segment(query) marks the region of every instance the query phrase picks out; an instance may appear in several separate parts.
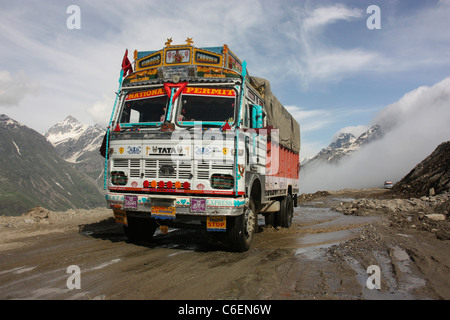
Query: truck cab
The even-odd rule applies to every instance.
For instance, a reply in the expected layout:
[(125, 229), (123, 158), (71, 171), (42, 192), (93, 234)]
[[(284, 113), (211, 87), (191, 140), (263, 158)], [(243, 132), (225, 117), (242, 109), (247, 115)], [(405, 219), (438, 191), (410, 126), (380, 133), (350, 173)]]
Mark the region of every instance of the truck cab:
[[(258, 81), (248, 76), (245, 66), (226, 46), (209, 48), (196, 48), (190, 43), (183, 45), (173, 45), (169, 43), (162, 50), (146, 52), (135, 52), (134, 71), (122, 80), (107, 136), (106, 174), (107, 206), (112, 209), (117, 222), (123, 224), (127, 237), (133, 240), (149, 240), (158, 227), (195, 228), (218, 234), (225, 238), (233, 250), (241, 252), (249, 249), (257, 228), (258, 214), (265, 214), (267, 223), (289, 226), (292, 219), (293, 206), (298, 188), (298, 154), (290, 158), (290, 164), (297, 170), (290, 179), (280, 172), (280, 152), (284, 147), (278, 141), (279, 130), (268, 123), (265, 100), (252, 81)], [(286, 218), (281, 218), (281, 210)]]

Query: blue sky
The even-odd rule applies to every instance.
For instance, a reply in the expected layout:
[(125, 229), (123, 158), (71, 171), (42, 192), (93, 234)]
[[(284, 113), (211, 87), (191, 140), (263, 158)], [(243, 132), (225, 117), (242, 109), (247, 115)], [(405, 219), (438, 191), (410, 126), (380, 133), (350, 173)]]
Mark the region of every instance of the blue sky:
[[(431, 86), (450, 76), (450, 1), (427, 0), (417, 1), (409, 0), (301, 1), (297, 0), (193, 1), (156, 0), (100, 1), (23, 0), (11, 1), (0, 0), (0, 112), (40, 132), (44, 132), (54, 124), (70, 115), (87, 124), (99, 123), (106, 127), (114, 102), (114, 93), (118, 87), (118, 77), (124, 51), (128, 48), (130, 60), (134, 50), (156, 50), (162, 48), (167, 38), (173, 37), (174, 43), (184, 43), (187, 37), (192, 37), (196, 46), (201, 47), (228, 45), (234, 53), (247, 62), (249, 74), (270, 79), (275, 96), (295, 115), (301, 126), (302, 144), (301, 157), (311, 156), (328, 145), (335, 134), (343, 128), (359, 131), (371, 124), (385, 107), (398, 101), (407, 93), (421, 86)], [(77, 5), (81, 10), (80, 30), (67, 29), (66, 22), (70, 15), (66, 11), (70, 5)], [(371, 14), (365, 11), (371, 4), (380, 7), (381, 29), (368, 30), (366, 23)]]

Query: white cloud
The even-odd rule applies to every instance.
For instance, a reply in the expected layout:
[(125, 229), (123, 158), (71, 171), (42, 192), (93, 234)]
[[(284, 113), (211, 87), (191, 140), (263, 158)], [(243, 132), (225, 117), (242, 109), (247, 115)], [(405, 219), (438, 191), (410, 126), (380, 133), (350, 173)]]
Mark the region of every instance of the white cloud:
[[(340, 81), (349, 76), (358, 75), (362, 72), (388, 72), (410, 68), (416, 61), (411, 53), (402, 49), (413, 48), (425, 65), (448, 60), (449, 50), (438, 50), (429, 56), (435, 42), (446, 49), (450, 33), (446, 32), (444, 26), (448, 25), (448, 2), (441, 4), (437, 7), (419, 12), (409, 19), (399, 17), (389, 22), (389, 12), (382, 7), (382, 31), (386, 31), (379, 44), (369, 47), (359, 31), (341, 34), (335, 39), (330, 37), (329, 31), (352, 23), (364, 29), (367, 16), (364, 5), (336, 5), (330, 2), (266, 1), (192, 1), (187, 5), (181, 1), (156, 1), (132, 0), (125, 2), (116, 0), (112, 1), (80, 1), (76, 4), (81, 7), (81, 30), (70, 30), (66, 29), (67, 7), (70, 3), (58, 5), (51, 3), (40, 4), (32, 2), (25, 5), (14, 2), (5, 3), (0, 12), (0, 49), (2, 60), (10, 63), (4, 67), (14, 74), (13, 68), (18, 65), (24, 68), (31, 79), (39, 79), (45, 103), (40, 106), (40, 112), (47, 114), (39, 124), (46, 129), (60, 120), (61, 113), (70, 114), (84, 120), (88, 115), (98, 122), (103, 109), (108, 105), (104, 96), (114, 99), (120, 65), (125, 48), (129, 49), (130, 59), (134, 50), (156, 50), (162, 48), (166, 39), (172, 37), (175, 43), (183, 43), (187, 37), (193, 37), (195, 46), (214, 46), (226, 43), (234, 53), (248, 62), (251, 75), (266, 77), (274, 86), (294, 87), (301, 83), (319, 92), (324, 84)], [(302, 125), (302, 133), (316, 132), (343, 119), (339, 114), (342, 110), (327, 111), (321, 105), (317, 110), (293, 109)], [(36, 112), (35, 104), (27, 99), (21, 103), (31, 114)], [(377, 34), (375, 30), (369, 35), (374, 38)], [(106, 112), (106, 122), (111, 116)]]
[(313, 9), (306, 18), (303, 24), (303, 28), (305, 32), (314, 32), (319, 28), (335, 22), (340, 20), (344, 20), (348, 21), (357, 18), (361, 18), (363, 15), (363, 10), (356, 8), (351, 9), (341, 4), (336, 4), (336, 5), (325, 7), (320, 7)]
[(303, 108), (294, 106), (285, 106), (286, 110), (297, 120), (301, 126), (302, 132), (308, 132), (312, 131), (319, 130), (331, 123), (334, 122), (333, 117), (333, 113), (327, 110), (321, 109), (307, 110)]
[[(114, 106), (115, 98), (104, 95), (102, 100), (97, 101), (92, 105), (85, 110), (91, 117), (94, 122), (102, 126), (107, 127), (109, 123)], [(117, 106), (116, 109), (117, 111)]]
[(311, 52), (305, 61), (304, 68), (302, 72), (303, 76), (309, 80), (316, 81), (326, 81), (328, 82), (337, 81), (349, 75), (366, 70), (376, 69), (376, 66), (374, 66), (379, 64), (380, 57), (375, 53), (366, 51), (359, 49), (354, 49), (344, 50), (336, 48), (316, 48), (315, 52)]
[(289, 36), (294, 40), (295, 48), (300, 54), (292, 56), (290, 64), (291, 68), (290, 73), (300, 75), (303, 87), (308, 88), (313, 84), (334, 82), (339, 81), (348, 76), (366, 70), (375, 70), (383, 60), (379, 53), (369, 51), (359, 48), (347, 48), (347, 49), (330, 44), (325, 34), (328, 27), (339, 22), (349, 22), (355, 20), (361, 20), (365, 17), (363, 9), (357, 8), (350, 8), (341, 4), (317, 7), (312, 9), (308, 8), (303, 8), (303, 10), (293, 10), (298, 14), (298, 18), (293, 20), (289, 27), (292, 31)]
[[(403, 8), (409, 4), (403, 1), (381, 5), (382, 30), (367, 30), (366, 25), (366, 20), (369, 16), (365, 11), (366, 7), (356, 4), (357, 8), (341, 4), (331, 5), (320, 2), (312, 2), (302, 6), (293, 7), (290, 23), (286, 23), (285, 29), (291, 41), (291, 51), (299, 52), (289, 57), (289, 73), (293, 76), (299, 76), (303, 89), (311, 89), (324, 84), (337, 83), (347, 78), (364, 75), (373, 76), (385, 76), (428, 71), (430, 68), (447, 67), (450, 62), (450, 53), (448, 45), (450, 41), (450, 33), (444, 30), (449, 30), (450, 1), (440, 1), (436, 4), (427, 3), (418, 10)], [(338, 31), (346, 32), (335, 37)]]
[(337, 165), (320, 165), (308, 168), (307, 172), (303, 171), (300, 183), (302, 192), (313, 192), (319, 190), (334, 190), (350, 188), (380, 187), (385, 180), (398, 181), (430, 154), (440, 143), (450, 140), (450, 132), (448, 124), (450, 123), (450, 78), (447, 78), (431, 87), (421, 87), (406, 94), (398, 101), (386, 107), (374, 118), (373, 123), (379, 123), (385, 134), (382, 138), (367, 145)]
[(9, 107), (18, 106), (23, 99), (27, 96), (31, 94), (36, 95), (39, 91), (39, 84), (35, 82), (28, 78), (24, 71), (19, 71), (16, 75), (12, 75), (7, 71), (0, 71), (0, 106), (5, 107)]

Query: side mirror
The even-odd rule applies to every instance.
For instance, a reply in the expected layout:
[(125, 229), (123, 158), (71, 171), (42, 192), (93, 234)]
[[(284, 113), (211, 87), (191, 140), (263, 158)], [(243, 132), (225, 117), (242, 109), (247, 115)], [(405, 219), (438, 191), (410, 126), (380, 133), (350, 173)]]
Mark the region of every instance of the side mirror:
[(251, 122), (252, 128), (262, 128), (263, 126), (263, 113), (262, 106), (256, 105), (252, 105)]

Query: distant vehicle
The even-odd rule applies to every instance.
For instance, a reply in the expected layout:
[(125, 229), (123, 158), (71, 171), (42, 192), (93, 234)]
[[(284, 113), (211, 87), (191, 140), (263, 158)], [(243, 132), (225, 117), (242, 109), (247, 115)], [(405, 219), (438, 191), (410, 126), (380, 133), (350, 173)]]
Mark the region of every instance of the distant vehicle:
[(389, 189), (393, 188), (393, 183), (390, 181), (385, 181), (384, 184), (384, 188)]

